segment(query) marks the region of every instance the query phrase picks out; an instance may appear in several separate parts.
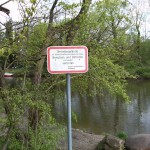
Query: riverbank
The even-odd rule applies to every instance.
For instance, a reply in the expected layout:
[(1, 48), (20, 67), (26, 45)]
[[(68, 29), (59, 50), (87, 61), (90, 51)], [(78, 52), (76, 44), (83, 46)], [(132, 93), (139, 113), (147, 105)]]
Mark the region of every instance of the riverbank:
[[(12, 74), (16, 77), (23, 77), (25, 73), (27, 77), (33, 77), (34, 75), (34, 70), (31, 66), (30, 70), (29, 68), (28, 71), (23, 68), (15, 68), (7, 69), (6, 71), (10, 73), (14, 73)], [(142, 71), (133, 72), (135, 73), (129, 71), (131, 75), (128, 79), (127, 77), (126, 80), (150, 80), (150, 71), (149, 69), (147, 73), (146, 71), (148, 70), (142, 72)], [(45, 68), (42, 75), (44, 77), (49, 76), (49, 74)]]
[[(104, 137), (105, 136), (100, 135), (92, 134), (85, 132), (84, 132), (81, 130), (77, 129), (73, 129), (72, 132), (73, 146), (73, 150), (95, 150), (99, 143)], [(67, 138), (63, 138), (65, 139), (61, 140), (60, 144), (60, 148), (57, 150), (67, 150)]]
[[(130, 136), (125, 139), (124, 140), (109, 134), (105, 136), (101, 135), (91, 134), (78, 129), (73, 129), (72, 131), (73, 135), (72, 136), (73, 144), (72, 146), (73, 150), (124, 150), (122, 149), (127, 150), (149, 150), (150, 148), (150, 134), (138, 134)], [(60, 143), (60, 147), (56, 150), (67, 150), (68, 148), (67, 142), (67, 138), (64, 138)]]

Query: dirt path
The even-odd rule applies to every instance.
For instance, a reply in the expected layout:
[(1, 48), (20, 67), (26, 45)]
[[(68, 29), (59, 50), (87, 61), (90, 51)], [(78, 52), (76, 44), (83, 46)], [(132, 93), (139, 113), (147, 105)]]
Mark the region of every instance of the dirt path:
[[(104, 137), (100, 135), (90, 134), (77, 129), (73, 129), (73, 150), (95, 150), (98, 144), (103, 138)], [(62, 150), (66, 150), (68, 149), (67, 146), (67, 140), (63, 140), (62, 142), (61, 140), (61, 146)]]

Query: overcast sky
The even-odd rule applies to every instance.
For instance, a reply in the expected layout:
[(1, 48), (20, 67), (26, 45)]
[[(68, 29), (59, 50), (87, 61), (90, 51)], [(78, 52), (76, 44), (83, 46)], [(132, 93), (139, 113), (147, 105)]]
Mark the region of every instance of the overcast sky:
[[(10, 11), (10, 17), (15, 21), (19, 21), (19, 13), (17, 3), (18, 2), (12, 1), (8, 2), (7, 4), (3, 5), (3, 7), (8, 8)], [(150, 10), (149, 3), (148, 3), (150, 0), (128, 0), (131, 1), (135, 6), (139, 7), (137, 6), (139, 5), (141, 12), (142, 10), (145, 14), (149, 15), (150, 14)], [(0, 21), (5, 22), (7, 20), (9, 20), (9, 18), (5, 13), (1, 12), (0, 13)], [(0, 0), (0, 5), (7, 1), (8, 0)]]
[[(146, 32), (150, 31), (150, 9), (149, 4), (150, 0), (130, 0), (130, 2), (134, 4), (134, 6), (138, 7), (141, 12), (143, 12), (143, 15), (145, 16), (146, 24), (144, 21), (143, 25), (143, 29), (141, 30), (146, 30), (143, 32), (147, 31)], [(17, 7), (17, 2), (13, 1), (11, 1), (6, 4), (2, 6), (4, 7), (7, 8), (10, 10), (10, 15), (8, 16), (4, 13), (0, 11), (0, 22), (4, 23), (10, 19), (11, 17), (13, 21), (18, 21), (20, 20), (18, 6)], [(8, 0), (0, 0), (0, 5), (6, 2)], [(79, 1), (81, 0), (77, 0)]]
[[(19, 13), (17, 3), (18, 2), (12, 1), (8, 2), (7, 4), (3, 5), (3, 7), (8, 8), (10, 11), (10, 15), (9, 15), (13, 20), (18, 21), (19, 21)], [(4, 13), (0, 11), (0, 21), (4, 23), (5, 22), (8, 20), (9, 20), (8, 14), (7, 16), (5, 13)], [(8, 0), (0, 0), (0, 5), (6, 2)]]

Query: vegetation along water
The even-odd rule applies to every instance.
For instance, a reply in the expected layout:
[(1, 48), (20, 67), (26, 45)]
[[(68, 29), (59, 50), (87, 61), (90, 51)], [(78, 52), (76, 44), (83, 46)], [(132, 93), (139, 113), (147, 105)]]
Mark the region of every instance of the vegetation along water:
[[(148, 124), (149, 120), (149, 96), (150, 60), (150, 46), (149, 33), (146, 28), (146, 23), (140, 8), (140, 4), (136, 7), (132, 1), (120, 0), (102, 0), (100, 1), (84, 0), (78, 3), (55, 0), (50, 1), (46, 0), (19, 0), (15, 3), (18, 3), (20, 15), (20, 21), (16, 22), (8, 17), (5, 22), (0, 21), (0, 112), (1, 116), (0, 123), (0, 149), (7, 150), (23, 150), (27, 149), (38, 150), (55, 150), (57, 147), (57, 143), (61, 138), (65, 132), (64, 126), (65, 118), (58, 114), (66, 114), (65, 109), (65, 103), (63, 102), (66, 83), (65, 75), (52, 75), (47, 72), (46, 49), (49, 46), (76, 46), (85, 45), (89, 51), (89, 71), (85, 74), (71, 74), (73, 98), (72, 103), (73, 109), (74, 127), (96, 133), (104, 133), (108, 131), (113, 134), (122, 131), (132, 134), (142, 132), (149, 132)], [(0, 5), (0, 11), (6, 15), (12, 14), (9, 9), (5, 9), (5, 3)], [(6, 74), (13, 74), (14, 78), (15, 86), (5, 79)], [(137, 82), (127, 82), (130, 78)], [(145, 22), (145, 33), (142, 29)]]

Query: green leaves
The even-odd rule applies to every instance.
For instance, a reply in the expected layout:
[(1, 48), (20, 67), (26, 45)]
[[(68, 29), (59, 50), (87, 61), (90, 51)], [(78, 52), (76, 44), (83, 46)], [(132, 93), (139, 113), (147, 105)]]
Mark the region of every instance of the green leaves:
[[(129, 101), (129, 97), (126, 93), (126, 86), (125, 82), (126, 78), (130, 77), (129, 73), (121, 66), (125, 60), (126, 57), (129, 53), (129, 43), (127, 42), (128, 38), (127, 34), (125, 33), (129, 28), (130, 20), (124, 13), (122, 5), (121, 0), (115, 0), (116, 4), (114, 1), (106, 0), (108, 1), (101, 1), (96, 3), (91, 10), (87, 18), (83, 21), (82, 26), (74, 40), (74, 45), (86, 45), (89, 49), (89, 72), (84, 77), (76, 81), (84, 81), (81, 83), (83, 86), (83, 92), (85, 88), (87, 90), (90, 86), (92, 89), (92, 93), (99, 93), (100, 89), (108, 90), (111, 94), (116, 95), (122, 96), (126, 101)], [(80, 84), (76, 83), (77, 85), (82, 87)], [(126, 26), (122, 26), (122, 22), (124, 25)]]
[(61, 6), (64, 11), (65, 15), (65, 20), (67, 16), (67, 18), (74, 17), (76, 15), (78, 10), (76, 9), (81, 5), (77, 3), (75, 3), (69, 4), (62, 1), (61, 2), (60, 1), (58, 5), (60, 8)]
[(26, 8), (25, 10), (27, 14), (28, 18), (30, 15), (30, 17), (34, 15), (32, 14), (34, 14), (36, 9), (35, 8), (34, 6), (29, 7), (31, 8)]
[[(46, 91), (47, 86), (44, 85), (39, 88), (36, 87), (27, 82), (28, 88), (24, 88), (23, 92), (19, 87), (19, 89), (15, 88), (11, 88), (7, 87), (7, 89), (1, 89), (0, 92), (0, 102), (2, 109), (1, 108), (1, 113), (5, 113), (6, 117), (1, 119), (0, 118), (0, 123), (3, 124), (3, 128), (0, 129), (2, 134), (5, 130), (11, 129), (9, 137), (10, 142), (7, 146), (8, 149), (14, 149), (18, 150), (23, 149), (30, 149), (28, 148), (39, 150), (43, 149), (46, 150), (54, 150), (57, 146), (58, 141), (60, 137), (64, 134), (64, 128), (56, 123), (54, 118), (52, 117), (51, 110), (51, 104), (46, 102), (52, 93), (49, 93), (49, 91)], [(40, 120), (38, 125), (37, 126), (36, 131), (31, 128), (29, 119), (31, 116), (30, 112), (31, 108), (33, 110), (37, 110), (41, 112), (39, 117), (38, 119)], [(0, 148), (6, 143), (3, 139), (1, 142)], [(7, 131), (6, 134), (1, 135), (3, 136), (4, 140), (7, 136)]]
[(65, 10), (67, 10), (72, 9), (72, 10), (78, 7), (80, 5), (76, 3), (70, 4), (68, 4), (62, 1), (63, 2), (59, 2), (58, 6), (64, 7), (62, 8)]
[(0, 50), (0, 56), (3, 56), (5, 51), (5, 50), (6, 49), (2, 48)]
[(34, 6), (36, 4), (36, 0), (30, 0), (30, 1)]
[(29, 40), (27, 52), (28, 56), (32, 58), (32, 57), (36, 57), (38, 58), (41, 51), (40, 51), (44, 44), (46, 38), (46, 34), (47, 24), (41, 23), (39, 24), (33, 28), (32, 32), (29, 36)]

